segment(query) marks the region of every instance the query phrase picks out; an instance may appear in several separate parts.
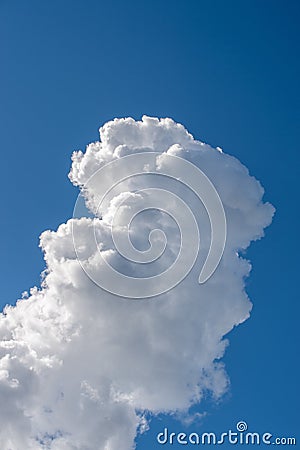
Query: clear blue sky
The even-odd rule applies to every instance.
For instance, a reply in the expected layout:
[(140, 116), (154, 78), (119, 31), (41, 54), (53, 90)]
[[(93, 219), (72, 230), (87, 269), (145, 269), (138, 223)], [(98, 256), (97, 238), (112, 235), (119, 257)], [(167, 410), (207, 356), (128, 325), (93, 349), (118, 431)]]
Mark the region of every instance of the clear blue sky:
[[(193, 431), (210, 430), (225, 431), (244, 418), (255, 431), (271, 431), (280, 436), (299, 434), (299, 246), (299, 124), (299, 2), (291, 0), (213, 1), (125, 1), (65, 0), (38, 1), (0, 0), (1, 84), (0, 110), (1, 114), (2, 199), (1, 232), (1, 304), (14, 303), (23, 291), (38, 283), (44, 264), (38, 245), (38, 236), (45, 229), (53, 229), (71, 217), (77, 191), (67, 179), (71, 152), (98, 138), (98, 126), (115, 117), (131, 116), (138, 119), (144, 114), (164, 117), (169, 116), (182, 123), (198, 138), (238, 157), (264, 185), (267, 199), (275, 205), (278, 213), (264, 240), (253, 244), (248, 254), (253, 264), (253, 271), (246, 287), (254, 306), (251, 319), (230, 334), (230, 344), (224, 360), (232, 383), (230, 394), (217, 406), (208, 400), (205, 408), (209, 414), (202, 424), (192, 426)], [(138, 450), (161, 448), (155, 442), (155, 433), (171, 421), (163, 418), (154, 421), (150, 431), (138, 441)], [(171, 425), (176, 429), (183, 428), (175, 422)]]

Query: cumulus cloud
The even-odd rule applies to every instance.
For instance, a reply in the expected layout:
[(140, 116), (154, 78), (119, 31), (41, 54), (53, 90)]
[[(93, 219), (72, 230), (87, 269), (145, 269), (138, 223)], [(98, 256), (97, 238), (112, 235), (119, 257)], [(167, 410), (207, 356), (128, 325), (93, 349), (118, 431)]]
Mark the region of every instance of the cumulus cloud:
[[(194, 139), (183, 126), (170, 119), (157, 119), (144, 116), (140, 122), (132, 119), (116, 119), (105, 124), (100, 130), (100, 141), (88, 145), (85, 152), (74, 152), (69, 177), (72, 183), (79, 187), (92, 216), (71, 219), (54, 231), (44, 231), (40, 241), (47, 266), (40, 289), (35, 288), (14, 307), (6, 306), (0, 319), (0, 422), (0, 448), (4, 450), (37, 449), (66, 450), (133, 450), (135, 436), (146, 427), (144, 412), (155, 414), (186, 411), (209, 391), (217, 399), (228, 389), (228, 378), (221, 360), (227, 345), (226, 334), (249, 317), (252, 305), (245, 291), (245, 280), (251, 269), (249, 262), (239, 254), (253, 241), (262, 237), (264, 228), (270, 224), (275, 208), (262, 200), (264, 192), (260, 184), (237, 159)], [(138, 202), (145, 200), (144, 194), (135, 192), (153, 185), (162, 189), (171, 189), (193, 209), (201, 230), (201, 248), (194, 267), (186, 278), (172, 290), (151, 299), (134, 300), (113, 295), (96, 286), (81, 267), (86, 262), (91, 270), (101, 274), (101, 264), (97, 258), (99, 251), (105, 255), (111, 265), (130, 276), (152, 276), (166, 269), (176, 258), (180, 233), (172, 217), (162, 211), (149, 210), (137, 217), (130, 230), (132, 243), (140, 250), (147, 250), (149, 233), (154, 228), (163, 229), (168, 240), (165, 252), (156, 262), (148, 265), (130, 262), (118, 255), (111, 237), (110, 225), (118, 205), (122, 205), (121, 215)], [(91, 176), (104, 165), (128, 155), (150, 151), (179, 156), (199, 167), (213, 183), (222, 201), (226, 215), (228, 234), (225, 250), (220, 264), (211, 278), (205, 284), (198, 284), (197, 279), (209, 247), (209, 223), (205, 209), (193, 193), (176, 181), (153, 175), (129, 179), (115, 189), (113, 196), (98, 210), (97, 184), (86, 187)], [(80, 244), (75, 252), (72, 234), (74, 230)], [(94, 233), (99, 245), (95, 255)], [(126, 231), (121, 226), (118, 232), (121, 238)]]

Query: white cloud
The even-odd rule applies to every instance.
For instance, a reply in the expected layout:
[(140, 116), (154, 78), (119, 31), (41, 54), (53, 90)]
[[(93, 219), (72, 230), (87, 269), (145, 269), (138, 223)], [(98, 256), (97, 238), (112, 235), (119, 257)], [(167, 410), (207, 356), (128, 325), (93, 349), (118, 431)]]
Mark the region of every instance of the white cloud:
[[(185, 280), (171, 291), (153, 299), (133, 300), (116, 297), (100, 289), (86, 276), (77, 260), (73, 246), (72, 225), (81, 241), (80, 258), (85, 261), (90, 257), (91, 270), (99, 271), (99, 262), (93, 253), (92, 236), (94, 229), (111, 263), (131, 275), (144, 277), (149, 267), (126, 263), (114, 253), (108, 226), (114, 206), (120, 199), (121, 192), (147, 186), (155, 179), (128, 180), (115, 194), (114, 202), (103, 207), (104, 219), (71, 219), (55, 231), (45, 231), (40, 238), (48, 269), (41, 289), (34, 288), (28, 297), (18, 302), (16, 307), (7, 307), (0, 320), (0, 422), (0, 448), (4, 450), (37, 449), (48, 448), (52, 450), (128, 450), (133, 448), (138, 425), (147, 426), (139, 411), (148, 410), (155, 414), (161, 412), (182, 412), (201, 399), (204, 392), (209, 389), (215, 397), (220, 397), (227, 389), (228, 379), (221, 361), (228, 341), (223, 338), (231, 329), (249, 317), (251, 305), (244, 288), (244, 281), (250, 270), (250, 263), (238, 256), (238, 251), (247, 248), (251, 241), (261, 237), (266, 226), (270, 224), (274, 210), (270, 204), (262, 202), (263, 189), (238, 160), (194, 139), (182, 126), (169, 119), (143, 117), (142, 121), (119, 119), (109, 122), (100, 129), (100, 142), (90, 144), (84, 152), (74, 153), (70, 179), (75, 185), (83, 186), (96, 170), (116, 158), (142, 151), (168, 152), (189, 160), (199, 167), (213, 182), (223, 202), (228, 223), (228, 239), (221, 263), (212, 278), (201, 286), (196, 281), (205, 255), (200, 255), (194, 268)], [(131, 238), (139, 249), (146, 245), (149, 231), (159, 224), (168, 235), (168, 249), (157, 265), (150, 268), (154, 273), (167, 267), (178, 249), (178, 229), (164, 212), (145, 213), (131, 228)], [(178, 195), (184, 196), (205, 231), (209, 230), (204, 209), (193, 195), (170, 181), (162, 180), (160, 186), (173, 188)], [(93, 202), (97, 193), (90, 190), (84, 192), (90, 208), (95, 209)], [(205, 253), (209, 244), (205, 232), (200, 252)], [(131, 195), (124, 202), (129, 208), (135, 197)]]

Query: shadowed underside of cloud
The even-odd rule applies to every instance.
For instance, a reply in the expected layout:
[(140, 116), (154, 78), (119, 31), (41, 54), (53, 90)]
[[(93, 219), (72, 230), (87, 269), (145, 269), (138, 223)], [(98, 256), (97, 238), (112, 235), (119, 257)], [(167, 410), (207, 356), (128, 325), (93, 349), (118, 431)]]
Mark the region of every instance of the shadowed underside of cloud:
[[(84, 152), (73, 153), (70, 180), (82, 190), (89, 209), (96, 212), (96, 191), (84, 187), (91, 176), (104, 165), (123, 156), (148, 151), (180, 156), (200, 168), (211, 180), (219, 193), (226, 213), (228, 234), (225, 251), (221, 263), (212, 277), (202, 285), (197, 284), (200, 267), (209, 245), (204, 233), (199, 256), (194, 268), (183, 282), (168, 292), (152, 299), (132, 300), (115, 296), (101, 289), (90, 280), (79, 263), (73, 245), (72, 228), (81, 241), (79, 259), (89, 262), (91, 269), (99, 270), (90, 240), (91, 228), (98, 235), (102, 253), (106, 252), (110, 264), (132, 276), (145, 276), (146, 266), (122, 261), (113, 246), (109, 224), (121, 195), (124, 209), (136, 201), (134, 194), (125, 198), (123, 193), (146, 187), (155, 180), (126, 180), (109, 204), (104, 204), (100, 215), (90, 218), (75, 218), (60, 226), (57, 231), (46, 231), (40, 236), (47, 266), (41, 289), (35, 288), (14, 307), (7, 306), (0, 318), (0, 448), (4, 450), (38, 449), (65, 450), (128, 450), (134, 448), (134, 438), (145, 427), (144, 410), (152, 413), (185, 412), (192, 405), (201, 401), (203, 394), (209, 390), (216, 399), (227, 390), (228, 380), (221, 360), (228, 342), (223, 338), (231, 329), (248, 318), (251, 308), (244, 284), (251, 265), (238, 254), (263, 235), (263, 229), (270, 224), (274, 210), (270, 204), (262, 202), (263, 189), (238, 160), (194, 139), (182, 126), (169, 119), (157, 119), (144, 116), (142, 120), (119, 119), (106, 123), (100, 130), (100, 141), (90, 144)], [(131, 225), (131, 239), (135, 246), (144, 250), (151, 228), (163, 228), (168, 238), (168, 250), (151, 270), (164, 271), (178, 250), (178, 230), (170, 217), (165, 213), (149, 210)], [(160, 180), (161, 187), (173, 189), (195, 210), (199, 226), (209, 230), (203, 205), (182, 187), (173, 186), (170, 180)]]

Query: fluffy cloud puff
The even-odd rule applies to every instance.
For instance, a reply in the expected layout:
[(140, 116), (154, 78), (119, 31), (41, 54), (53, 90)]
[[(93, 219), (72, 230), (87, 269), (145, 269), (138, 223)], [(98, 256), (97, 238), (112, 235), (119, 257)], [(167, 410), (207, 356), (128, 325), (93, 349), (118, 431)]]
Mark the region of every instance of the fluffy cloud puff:
[[(228, 342), (223, 338), (234, 327), (249, 318), (251, 304), (245, 291), (245, 280), (250, 270), (250, 264), (238, 254), (254, 240), (262, 237), (264, 228), (270, 224), (274, 210), (271, 205), (262, 201), (264, 191), (259, 183), (237, 159), (194, 139), (183, 126), (170, 119), (157, 119), (144, 116), (142, 120), (116, 119), (105, 124), (100, 130), (100, 141), (89, 145), (84, 153), (80, 151), (73, 154), (70, 181), (81, 189), (90, 210), (95, 211), (95, 192), (85, 188), (86, 182), (100, 167), (123, 156), (149, 150), (183, 157), (199, 167), (213, 182), (222, 200), (227, 217), (228, 237), (222, 261), (214, 274), (206, 283), (199, 285), (196, 280), (209, 243), (204, 235), (199, 257), (194, 268), (183, 282), (170, 291), (152, 299), (132, 300), (115, 296), (99, 288), (86, 275), (77, 259), (73, 244), (72, 231), (74, 227), (82, 245), (79, 258), (97, 264), (96, 258), (92, 259), (91, 230), (96, 232), (103, 252), (108, 254), (109, 262), (118, 269), (136, 276), (146, 276), (147, 267), (123, 261), (114, 249), (109, 224), (121, 195), (124, 207), (135, 201), (134, 195), (122, 195), (155, 182), (155, 178), (127, 180), (116, 192), (110, 203), (104, 205), (100, 216), (71, 219), (54, 231), (46, 231), (41, 236), (41, 245), (47, 265), (41, 288), (35, 288), (14, 307), (7, 306), (0, 318), (0, 448), (4, 450), (39, 449), (64, 450), (128, 450), (133, 448), (136, 435), (146, 425), (142, 413), (149, 410), (152, 414), (186, 411), (193, 404), (200, 402), (207, 389), (217, 398), (228, 388), (228, 379), (221, 360)], [(169, 265), (178, 249), (178, 230), (168, 215), (155, 211), (149, 211), (132, 225), (131, 238), (136, 248), (145, 249), (150, 228), (163, 228), (168, 238), (169, 247), (156, 266), (149, 269), (156, 273)], [(196, 213), (200, 226), (209, 231), (204, 208), (191, 193), (168, 180), (160, 180), (161, 188), (171, 188), (188, 202)]]

